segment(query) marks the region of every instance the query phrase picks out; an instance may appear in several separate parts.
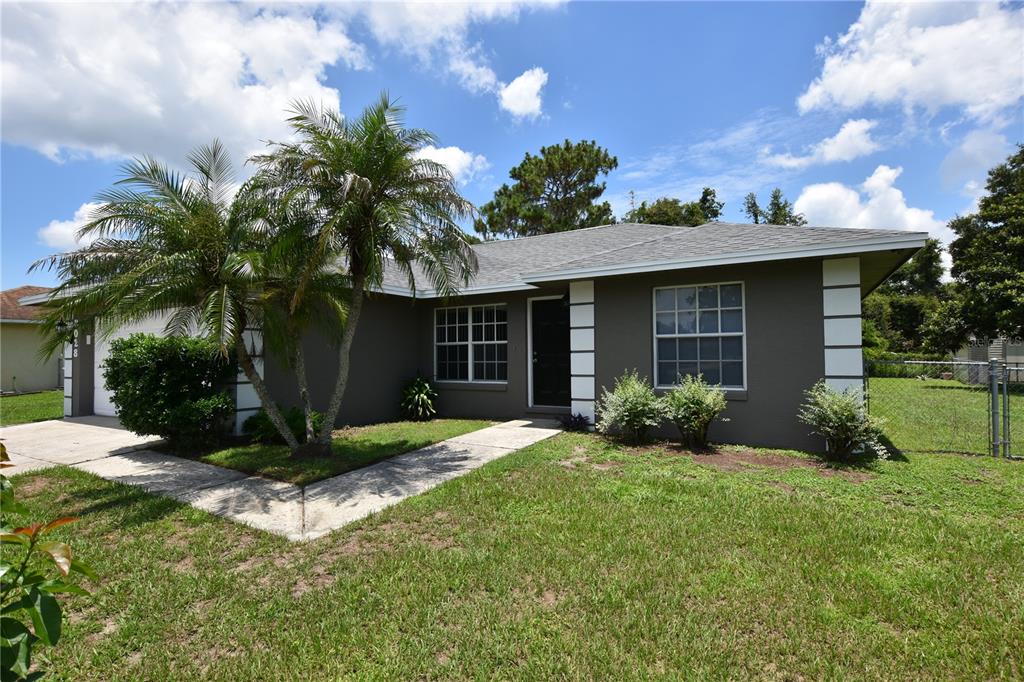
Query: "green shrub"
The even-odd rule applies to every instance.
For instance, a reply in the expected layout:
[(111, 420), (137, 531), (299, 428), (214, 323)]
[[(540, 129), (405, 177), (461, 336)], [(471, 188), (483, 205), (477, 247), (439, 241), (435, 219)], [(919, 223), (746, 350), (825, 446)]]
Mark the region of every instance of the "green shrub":
[[(271, 444), (283, 444), (284, 440), (263, 409), (247, 418), (242, 427), (243, 433), (249, 436), (255, 442)], [(305, 414), (303, 409), (295, 406), (285, 409), (279, 407), (288, 427), (300, 443), (305, 442)], [(322, 413), (312, 411), (314, 434), (320, 431), (324, 417)]]
[[(37, 644), (56, 645), (60, 639), (63, 619), (58, 597), (62, 594), (89, 595), (87, 591), (69, 579), (71, 573), (81, 574), (95, 581), (97, 577), (89, 567), (73, 557), (71, 546), (64, 542), (45, 539), (50, 531), (77, 520), (72, 517), (57, 518), (47, 523), (22, 525), (9, 518), (11, 514), (24, 515), (27, 511), (15, 498), (13, 485), (6, 476), (0, 475), (0, 501), (3, 553), (0, 559), (0, 604), (3, 614), (0, 618), (0, 680), (38, 679), (45, 674), (41, 669), (31, 670), (32, 649)], [(11, 467), (6, 449), (0, 442), (0, 467)], [(31, 560), (40, 557), (42, 562)]]
[(883, 422), (869, 414), (859, 394), (852, 388), (840, 393), (827, 386), (824, 381), (820, 381), (805, 393), (807, 398), (798, 415), (800, 421), (813, 427), (813, 432), (825, 438), (828, 458), (844, 461), (860, 450), (870, 450), (881, 458), (887, 457), (888, 452), (880, 442)]
[(134, 334), (129, 337), (113, 341), (103, 374), (106, 388), (112, 392), (112, 402), (116, 406), (121, 423), (135, 433), (160, 436), (168, 441), (170, 448), (178, 450), (198, 448), (214, 444), (226, 433), (228, 420), (234, 410), (234, 402), (224, 388), (225, 382), (235, 374), (235, 365), (220, 356), (215, 345), (202, 339), (186, 337), (159, 337), (147, 334)]
[(437, 413), (433, 402), (437, 397), (437, 393), (426, 379), (422, 377), (416, 377), (404, 388), (401, 404), (402, 413), (410, 420), (417, 421), (425, 421), (430, 419)]
[(650, 384), (638, 376), (634, 369), (618, 378), (612, 391), (605, 389), (597, 405), (598, 417), (597, 430), (604, 434), (627, 434), (636, 442), (643, 441), (649, 429), (659, 426), (666, 416), (665, 405), (655, 394)]
[(705, 382), (702, 376), (686, 376), (680, 385), (674, 388), (662, 398), (668, 418), (675, 424), (680, 432), (683, 445), (692, 448), (705, 448), (707, 444), (707, 432), (711, 423), (727, 406), (724, 391)]

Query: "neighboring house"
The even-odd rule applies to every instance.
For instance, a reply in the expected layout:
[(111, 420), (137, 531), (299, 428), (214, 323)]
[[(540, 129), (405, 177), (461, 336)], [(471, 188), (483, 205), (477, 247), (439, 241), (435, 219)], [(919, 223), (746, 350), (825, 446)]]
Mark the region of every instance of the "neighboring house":
[(50, 288), (35, 286), (23, 286), (0, 292), (0, 389), (3, 393), (35, 391), (58, 388), (62, 382), (60, 359), (55, 357), (43, 361), (38, 355), (43, 338), (40, 332), (40, 323), (38, 317), (42, 311), (38, 308), (20, 304), (20, 299), (30, 296), (46, 295)]
[[(458, 298), (441, 301), (425, 282), (418, 283), (415, 296), (397, 270), (387, 273), (386, 283), (364, 308), (352, 353), (350, 377), (340, 419), (346, 423), (365, 423), (396, 418), (402, 385), (419, 374), (435, 381), (440, 415), (502, 419), (580, 413), (595, 418), (595, 399), (625, 371), (636, 368), (662, 391), (681, 374), (698, 372), (727, 391), (729, 421), (712, 425), (713, 441), (818, 450), (823, 444), (795, 419), (806, 389), (822, 378), (835, 388), (862, 387), (861, 300), (924, 245), (927, 234), (903, 231), (713, 223), (697, 227), (622, 224), (474, 245), (480, 270)], [(91, 334), (78, 334), (68, 414), (108, 411), (109, 402), (99, 374), (106, 346), (93, 345)], [(324, 340), (312, 334), (305, 342), (314, 405), (325, 405), (335, 378), (336, 353)], [(284, 403), (298, 402), (294, 379), (284, 364), (268, 358), (264, 375), (274, 394)], [(259, 408), (252, 389), (241, 374), (235, 389), (239, 423)], [(159, 331), (163, 321), (154, 319), (147, 327)], [(259, 353), (258, 336), (248, 340)]]

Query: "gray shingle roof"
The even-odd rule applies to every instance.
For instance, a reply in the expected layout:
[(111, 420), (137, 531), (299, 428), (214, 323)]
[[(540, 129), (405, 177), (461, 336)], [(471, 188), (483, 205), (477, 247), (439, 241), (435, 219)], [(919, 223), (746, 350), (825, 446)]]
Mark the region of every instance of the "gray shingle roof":
[[(498, 289), (531, 288), (529, 283), (585, 276), (599, 276), (638, 267), (654, 270), (710, 264), (726, 259), (746, 259), (767, 260), (811, 255), (820, 250), (864, 247), (868, 250), (892, 243), (907, 243), (901, 248), (912, 248), (927, 237), (926, 233), (894, 230), (715, 223), (694, 227), (682, 227), (624, 223), (517, 239), (486, 242), (472, 247), (479, 261), (479, 271), (465, 293)], [(407, 288), (406, 279), (392, 268), (384, 279), (387, 286)], [(416, 284), (421, 294), (430, 296), (430, 286), (419, 272)]]

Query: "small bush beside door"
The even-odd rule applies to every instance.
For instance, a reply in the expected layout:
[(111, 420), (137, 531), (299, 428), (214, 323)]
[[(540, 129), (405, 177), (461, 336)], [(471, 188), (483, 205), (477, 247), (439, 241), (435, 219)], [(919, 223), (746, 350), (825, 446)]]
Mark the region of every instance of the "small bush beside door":
[(229, 417), (234, 413), (234, 402), (224, 385), (236, 373), (235, 366), (217, 353), (217, 346), (205, 340), (187, 337), (159, 337), (148, 334), (134, 334), (129, 337), (113, 341), (104, 368), (105, 387), (112, 393), (112, 400), (122, 424), (134, 433), (161, 436), (174, 451), (205, 447), (216, 443), (226, 434)]

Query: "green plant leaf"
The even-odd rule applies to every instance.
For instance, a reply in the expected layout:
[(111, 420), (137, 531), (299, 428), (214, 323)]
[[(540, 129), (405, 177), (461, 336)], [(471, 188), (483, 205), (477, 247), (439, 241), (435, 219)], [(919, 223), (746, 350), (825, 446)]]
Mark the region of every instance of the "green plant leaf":
[[(0, 617), (0, 672), (8, 672), (19, 679), (27, 676), (31, 663), (31, 647), (37, 639), (21, 622), (16, 619), (8, 617)], [(9, 679), (7, 675), (0, 676)]]
[(46, 645), (55, 645), (59, 640), (61, 632), (61, 625), (62, 617), (59, 603), (51, 594), (33, 588), (28, 595), (32, 606), (27, 610), (33, 622), (33, 628), (37, 637)]
[(76, 585), (65, 582), (61, 580), (52, 580), (44, 583), (39, 586), (40, 590), (50, 593), (65, 593), (83, 596), (89, 596), (90, 592)]
[(72, 559), (72, 551), (70, 546), (65, 543), (52, 541), (39, 544), (35, 547), (36, 551), (47, 554), (52, 558), (59, 571), (63, 576), (67, 576), (70, 570)]
[(89, 565), (77, 560), (72, 560), (70, 567), (70, 570), (81, 574), (93, 581), (99, 581), (99, 576)]

